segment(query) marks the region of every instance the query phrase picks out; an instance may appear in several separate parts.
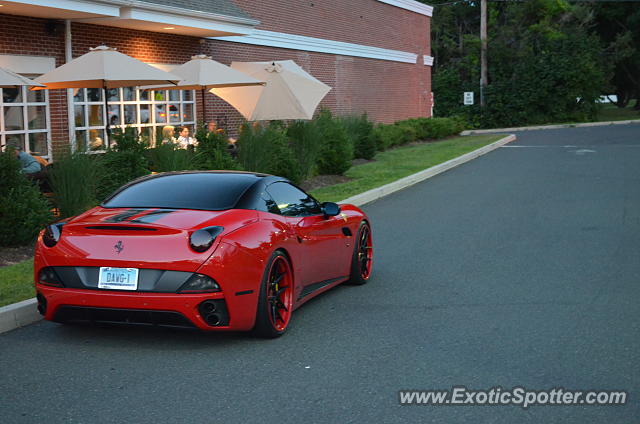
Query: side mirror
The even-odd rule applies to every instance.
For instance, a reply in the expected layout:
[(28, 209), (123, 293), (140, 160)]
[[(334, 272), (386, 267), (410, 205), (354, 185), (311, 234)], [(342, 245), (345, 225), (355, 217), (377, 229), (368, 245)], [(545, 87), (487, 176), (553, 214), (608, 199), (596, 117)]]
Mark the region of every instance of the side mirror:
[(331, 202), (325, 202), (321, 204), (322, 208), (322, 212), (323, 212), (325, 218), (338, 215), (341, 211), (339, 205), (335, 203)]

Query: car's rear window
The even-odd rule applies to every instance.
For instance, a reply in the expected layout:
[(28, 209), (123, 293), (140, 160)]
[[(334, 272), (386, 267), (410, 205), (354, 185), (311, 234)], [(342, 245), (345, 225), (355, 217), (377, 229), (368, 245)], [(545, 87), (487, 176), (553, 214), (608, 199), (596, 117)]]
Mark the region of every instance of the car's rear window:
[(210, 210), (223, 210), (233, 208), (247, 188), (253, 184), (258, 177), (252, 174), (226, 173), (194, 173), (192, 174), (179, 174), (165, 175), (141, 181), (123, 189), (104, 202), (102, 206), (113, 208), (125, 207), (140, 208), (160, 208)]

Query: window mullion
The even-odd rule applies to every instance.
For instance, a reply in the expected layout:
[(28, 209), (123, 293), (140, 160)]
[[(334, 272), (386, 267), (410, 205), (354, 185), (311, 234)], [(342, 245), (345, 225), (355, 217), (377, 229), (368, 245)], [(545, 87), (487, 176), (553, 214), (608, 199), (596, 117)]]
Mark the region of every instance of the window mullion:
[(26, 152), (31, 153), (29, 142), (29, 127), (28, 106), (26, 92), (27, 87), (21, 87), (21, 91), (23, 102), (24, 102), (22, 106), (23, 118), (24, 141), (22, 142), (24, 143), (22, 147)]

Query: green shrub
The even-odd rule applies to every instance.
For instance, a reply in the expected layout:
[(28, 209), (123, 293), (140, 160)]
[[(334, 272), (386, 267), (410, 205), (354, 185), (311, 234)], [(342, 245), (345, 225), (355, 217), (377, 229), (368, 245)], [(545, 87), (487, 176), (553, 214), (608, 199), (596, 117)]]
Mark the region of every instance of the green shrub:
[(103, 154), (98, 163), (97, 169), (99, 173), (97, 188), (96, 193), (96, 197), (100, 202), (106, 198), (116, 190), (125, 184), (139, 177), (149, 174), (148, 162), (144, 154), (131, 150), (122, 151), (110, 150)]
[(240, 127), (239, 136), (236, 144), (238, 147), (238, 160), (242, 168), (248, 171), (261, 172), (268, 167), (267, 161), (269, 152), (268, 147), (263, 141), (261, 136), (264, 131), (264, 127), (259, 123), (254, 123), (246, 122)]
[(322, 109), (316, 120), (322, 142), (318, 159), (318, 170), (320, 174), (333, 174), (340, 175), (347, 171), (351, 166), (351, 162), (353, 158), (353, 147), (345, 129), (341, 123), (336, 119), (334, 119), (330, 111), (326, 109)]
[(271, 134), (269, 137), (269, 143), (271, 146), (271, 164), (268, 173), (284, 177), (297, 184), (301, 182), (301, 176), (300, 167), (289, 144), (285, 131), (281, 129), (282, 130), (277, 130), (267, 131)]
[(299, 166), (300, 175), (300, 179), (304, 180), (314, 176), (317, 171), (317, 161), (322, 141), (321, 136), (315, 121), (296, 121), (290, 124), (287, 130), (287, 134), (291, 148)]
[(418, 140), (418, 130), (414, 124), (409, 122), (403, 121), (399, 121), (393, 125), (401, 129), (399, 133), (400, 136), (397, 142), (397, 145), (403, 145)]
[(368, 118), (366, 114), (363, 114), (359, 116), (351, 116), (341, 117), (340, 121), (345, 128), (353, 146), (355, 158), (372, 159), (376, 152), (376, 139), (373, 133), (373, 123)]
[(383, 151), (391, 147), (396, 146), (402, 144), (405, 133), (401, 127), (397, 125), (391, 124), (378, 124), (374, 129), (374, 137), (376, 141), (377, 148), (379, 151)]
[(0, 196), (6, 196), (13, 188), (17, 187), (23, 183), (26, 177), (20, 171), (20, 163), (15, 156), (15, 150), (12, 148), (7, 148), (5, 153), (0, 152)]
[(237, 163), (229, 153), (227, 137), (223, 131), (208, 132), (203, 126), (196, 132), (195, 137), (199, 142), (195, 148), (196, 156), (196, 163), (200, 169), (213, 170), (230, 170), (237, 169)]
[(18, 246), (32, 242), (40, 231), (52, 218), (50, 211), (50, 205), (40, 192), (37, 186), (21, 173), (19, 163), (16, 159), (13, 149), (9, 149), (8, 151), (0, 154), (0, 203), (0, 246)]
[(62, 218), (78, 215), (97, 204), (96, 192), (98, 181), (102, 176), (99, 171), (101, 157), (97, 155), (90, 155), (80, 152), (66, 154), (57, 158), (49, 174), (52, 189), (54, 193), (54, 200)]
[(172, 143), (164, 143), (166, 144), (161, 144), (154, 148), (147, 149), (145, 153), (149, 163), (150, 170), (156, 172), (164, 172), (190, 170), (198, 168), (194, 152), (190, 150), (181, 149)]
[(117, 189), (128, 182), (149, 173), (149, 164), (145, 154), (147, 146), (137, 134), (135, 128), (127, 127), (124, 131), (117, 129), (113, 131), (111, 136), (114, 142), (113, 146), (102, 155), (95, 162), (96, 167), (99, 174), (97, 179), (96, 190), (96, 199), (102, 201)]
[(462, 119), (458, 118), (412, 118), (401, 121), (395, 124), (403, 126), (409, 126), (415, 129), (415, 135), (417, 140), (437, 139), (457, 134), (464, 129), (464, 123)]
[(300, 168), (290, 147), (285, 130), (279, 124), (267, 125), (246, 123), (242, 126), (238, 142), (238, 159), (244, 170), (267, 173), (284, 177), (296, 183), (300, 181)]
[(119, 151), (130, 151), (142, 154), (148, 146), (146, 142), (138, 135), (136, 130), (132, 127), (126, 127), (124, 131), (119, 128), (112, 130), (111, 137), (113, 140), (112, 150)]

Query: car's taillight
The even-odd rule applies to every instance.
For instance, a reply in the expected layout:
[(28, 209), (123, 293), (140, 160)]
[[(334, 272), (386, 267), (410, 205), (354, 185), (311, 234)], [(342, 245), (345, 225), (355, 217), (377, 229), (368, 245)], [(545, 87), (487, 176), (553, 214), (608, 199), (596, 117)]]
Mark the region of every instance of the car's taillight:
[(48, 247), (54, 247), (58, 242), (61, 236), (63, 227), (65, 223), (56, 223), (58, 224), (53, 224), (46, 227), (45, 231), (42, 238), (44, 244)]
[(219, 285), (211, 278), (205, 275), (196, 273), (191, 276), (182, 286), (178, 291), (180, 293), (195, 293), (216, 292), (220, 291)]
[(40, 270), (38, 278), (38, 282), (45, 285), (55, 287), (65, 287), (55, 271), (53, 267), (45, 267)]
[(223, 231), (223, 227), (217, 226), (212, 226), (197, 230), (191, 234), (189, 241), (190, 247), (195, 251), (199, 253), (203, 253), (209, 249), (213, 243), (216, 237)]

